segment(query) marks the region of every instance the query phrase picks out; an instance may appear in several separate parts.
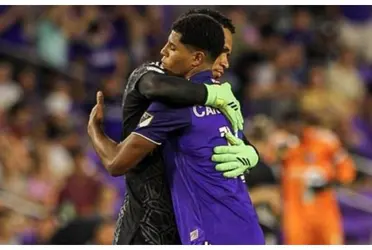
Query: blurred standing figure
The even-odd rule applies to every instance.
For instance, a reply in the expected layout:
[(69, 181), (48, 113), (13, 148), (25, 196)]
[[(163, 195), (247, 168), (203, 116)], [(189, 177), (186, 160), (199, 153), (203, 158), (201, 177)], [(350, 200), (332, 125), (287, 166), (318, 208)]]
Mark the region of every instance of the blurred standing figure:
[(354, 165), (351, 159), (341, 145), (337, 137), (331, 131), (310, 126), (305, 125), (299, 114), (295, 113), (285, 115), (289, 132), (298, 136), (299, 142), (288, 149), (284, 155), (283, 159), (282, 180), (283, 215), (284, 244), (343, 244), (343, 234), (341, 222), (341, 216), (333, 188), (340, 184), (346, 184), (350, 183), (354, 180), (355, 174)]

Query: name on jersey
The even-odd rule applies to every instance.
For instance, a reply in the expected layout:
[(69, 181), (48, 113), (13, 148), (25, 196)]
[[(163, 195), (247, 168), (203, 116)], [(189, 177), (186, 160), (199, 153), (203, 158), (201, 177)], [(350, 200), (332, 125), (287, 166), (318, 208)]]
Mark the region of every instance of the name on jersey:
[(212, 107), (198, 106), (194, 106), (193, 108), (193, 112), (196, 117), (201, 118), (206, 116), (217, 115), (222, 113), (217, 109), (211, 108)]

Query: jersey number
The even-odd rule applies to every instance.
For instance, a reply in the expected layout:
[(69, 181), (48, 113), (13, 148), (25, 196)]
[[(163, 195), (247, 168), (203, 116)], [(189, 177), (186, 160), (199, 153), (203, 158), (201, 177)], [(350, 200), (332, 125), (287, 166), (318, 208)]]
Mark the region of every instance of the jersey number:
[[(219, 128), (220, 136), (223, 137), (224, 137), (226, 133), (231, 132), (229, 127), (228, 126), (224, 126)], [(230, 145), (230, 144), (227, 140), (227, 144)]]

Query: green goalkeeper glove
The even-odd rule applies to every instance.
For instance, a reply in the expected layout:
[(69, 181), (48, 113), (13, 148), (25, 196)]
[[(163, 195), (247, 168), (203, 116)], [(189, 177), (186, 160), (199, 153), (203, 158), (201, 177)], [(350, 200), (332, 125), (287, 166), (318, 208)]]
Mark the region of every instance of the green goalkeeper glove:
[(256, 166), (258, 162), (259, 157), (256, 151), (253, 147), (249, 145), (245, 145), (243, 141), (229, 132), (225, 134), (225, 135), (230, 145), (224, 146), (218, 146), (214, 148), (214, 153), (211, 160), (219, 164), (216, 165), (216, 170), (222, 172), (225, 177), (230, 178), (234, 178), (244, 174), (247, 170), (252, 168)]
[(239, 103), (233, 94), (231, 89), (231, 85), (227, 82), (220, 85), (215, 84), (211, 85), (205, 84), (208, 93), (207, 100), (205, 105), (213, 107), (219, 109), (225, 116), (230, 122), (233, 128), (234, 134), (239, 130), (243, 130), (243, 124), (244, 122)]

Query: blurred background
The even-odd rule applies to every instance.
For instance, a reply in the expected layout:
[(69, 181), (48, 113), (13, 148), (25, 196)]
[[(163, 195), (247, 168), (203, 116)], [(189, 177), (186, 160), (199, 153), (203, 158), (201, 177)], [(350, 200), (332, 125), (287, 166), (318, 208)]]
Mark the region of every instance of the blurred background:
[[(96, 90), (103, 90), (107, 107), (105, 129), (110, 138), (119, 140), (121, 132), (121, 98), (128, 75), (133, 69), (146, 60), (159, 60), (159, 51), (166, 41), (172, 20), (193, 6), (15, 6), (0, 6), (0, 244), (111, 244), (117, 214), (125, 193), (124, 177), (111, 178), (101, 165), (87, 138), (86, 127), (89, 113), (94, 104)], [(283, 117), (295, 107), (314, 119), (318, 125), (333, 132), (352, 157), (357, 173), (354, 182), (346, 187), (335, 189), (335, 196), (342, 215), (345, 244), (372, 244), (372, 8), (368, 6), (326, 6), (306, 7), (280, 6), (208, 6), (222, 12), (232, 19), (236, 29), (230, 69), (223, 78), (231, 83), (242, 105), (246, 121), (246, 134), (259, 150), (264, 165), (256, 167), (246, 179), (269, 244), (283, 244), (281, 222), (287, 214), (282, 208), (286, 200), (281, 199), (281, 150), (293, 140)]]

